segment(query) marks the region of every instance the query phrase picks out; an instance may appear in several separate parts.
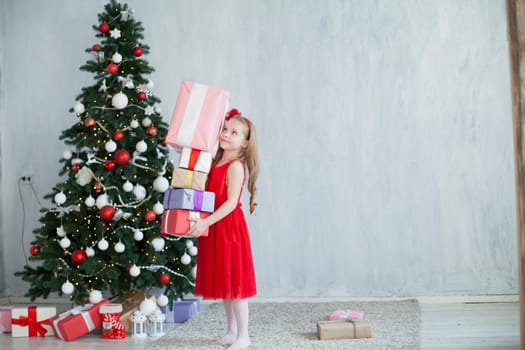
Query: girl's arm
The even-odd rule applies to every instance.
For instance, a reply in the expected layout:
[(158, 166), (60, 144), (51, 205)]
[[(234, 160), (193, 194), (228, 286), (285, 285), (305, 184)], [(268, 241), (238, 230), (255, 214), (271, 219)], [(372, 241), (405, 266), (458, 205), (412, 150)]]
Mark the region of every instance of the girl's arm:
[(194, 223), (186, 235), (192, 237), (198, 237), (206, 228), (220, 220), (226, 216), (235, 209), (242, 189), (244, 178), (244, 165), (239, 161), (233, 161), (229, 167), (226, 180), (227, 182), (227, 200), (209, 216), (203, 219), (200, 218), (192, 220)]

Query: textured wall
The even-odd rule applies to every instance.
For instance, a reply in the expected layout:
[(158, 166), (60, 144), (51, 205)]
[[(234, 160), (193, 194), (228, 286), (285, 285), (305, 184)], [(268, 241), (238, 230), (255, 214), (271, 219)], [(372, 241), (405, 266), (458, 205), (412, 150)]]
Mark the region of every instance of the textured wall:
[[(147, 58), (157, 71), (151, 76), (168, 122), (182, 78), (230, 89), (233, 104), (253, 119), (258, 128), (262, 165), (257, 216), (249, 218), (260, 296), (392, 296), (517, 293), (517, 263), (511, 109), (504, 1), (408, 1), (232, 0), (128, 1), (145, 27), (145, 41), (153, 50)], [(67, 111), (81, 87), (92, 84), (92, 76), (77, 70), (88, 58), (83, 50), (96, 42), (92, 30), (104, 1), (57, 0), (50, 2), (26, 0), (4, 3), (2, 38), (3, 54), (0, 111), (2, 153), (2, 245), (9, 295), (21, 295), (25, 285), (11, 275), (24, 264), (23, 253), (39, 216), (38, 205), (27, 188), (21, 188), (26, 204), (25, 248), (21, 248), (21, 208), (16, 187), (18, 177), (32, 171), (38, 195), (46, 194), (58, 180), (58, 161), (65, 147), (57, 138), (75, 119)]]

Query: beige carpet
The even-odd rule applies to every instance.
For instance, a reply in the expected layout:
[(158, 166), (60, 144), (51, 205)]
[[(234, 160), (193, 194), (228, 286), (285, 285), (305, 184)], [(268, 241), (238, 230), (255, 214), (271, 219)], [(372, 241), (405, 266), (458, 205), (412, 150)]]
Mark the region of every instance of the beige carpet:
[[(376, 349), (400, 349), (407, 350), (420, 348), (420, 310), (417, 301), (413, 300), (395, 301), (339, 302), (256, 302), (250, 303), (250, 334), (253, 345), (249, 349), (253, 350), (294, 349), (300, 350), (313, 349), (357, 349), (361, 350)], [(209, 345), (211, 341), (221, 337), (225, 331), (224, 311), (221, 303), (205, 304), (201, 312), (170, 333), (156, 341), (148, 344), (147, 349), (167, 350), (172, 349), (199, 349), (220, 350), (224, 347)], [(316, 330), (316, 322), (327, 317), (335, 309), (348, 309), (365, 310), (365, 318), (371, 322), (373, 337), (368, 339), (318, 340)]]

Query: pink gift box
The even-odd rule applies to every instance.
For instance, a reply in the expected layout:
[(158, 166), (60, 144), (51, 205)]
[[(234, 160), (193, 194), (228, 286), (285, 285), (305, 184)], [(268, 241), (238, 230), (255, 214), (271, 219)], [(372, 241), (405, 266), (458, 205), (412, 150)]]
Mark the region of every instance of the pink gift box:
[(102, 305), (109, 303), (110, 302), (105, 299), (96, 304), (87, 304), (83, 306), (78, 306), (60, 314), (51, 319), (51, 323), (56, 336), (62, 340), (71, 341), (101, 326), (102, 320), (99, 310)]
[(329, 316), (329, 320), (363, 320), (364, 316), (364, 312), (362, 311), (350, 310), (336, 310)]
[(221, 131), (228, 105), (228, 93), (220, 88), (212, 87), (183, 80), (169, 126), (166, 142), (180, 152), (183, 146), (208, 152), (215, 154), (218, 148), (218, 138)]
[(11, 312), (14, 305), (3, 305), (1, 306), (0, 307), (0, 333), (10, 333), (11, 331)]
[(56, 307), (36, 306), (24, 306), (22, 307), (16, 306), (12, 308), (11, 316), (12, 332), (12, 337), (23, 337), (46, 336), (53, 336), (54, 332), (51, 324), (50, 319), (56, 315)]

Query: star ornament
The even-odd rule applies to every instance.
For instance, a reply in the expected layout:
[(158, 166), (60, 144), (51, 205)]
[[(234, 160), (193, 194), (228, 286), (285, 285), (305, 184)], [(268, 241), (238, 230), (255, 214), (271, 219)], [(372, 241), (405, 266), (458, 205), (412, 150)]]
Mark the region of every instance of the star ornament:
[(148, 105), (145, 109), (145, 113), (143, 113), (147, 116), (151, 116), (150, 115), (154, 114), (154, 108), (152, 106)]
[(119, 29), (116, 28), (112, 30), (111, 29), (110, 34), (111, 38), (118, 39), (121, 37), (121, 31)]

